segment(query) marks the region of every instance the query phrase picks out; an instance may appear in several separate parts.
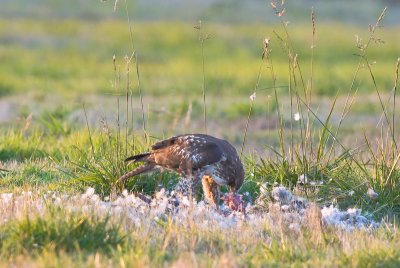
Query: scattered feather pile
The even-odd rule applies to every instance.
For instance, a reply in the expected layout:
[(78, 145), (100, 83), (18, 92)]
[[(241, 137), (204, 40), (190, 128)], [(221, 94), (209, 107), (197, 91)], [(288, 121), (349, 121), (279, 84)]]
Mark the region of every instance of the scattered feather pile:
[[(272, 192), (262, 191), (260, 196), (253, 204), (249, 204), (241, 210), (235, 207), (238, 201), (243, 202), (240, 195), (238, 200), (229, 199), (232, 204), (223, 204), (219, 212), (201, 201), (197, 202), (186, 197), (171, 196), (163, 189), (152, 198), (147, 196), (130, 194), (125, 190), (122, 195), (112, 200), (106, 197), (103, 201), (93, 188), (88, 188), (84, 194), (78, 195), (69, 195), (50, 191), (44, 194), (34, 194), (30, 192), (23, 192), (19, 195), (8, 193), (0, 194), (0, 212), (2, 216), (0, 223), (13, 219), (26, 217), (26, 215), (43, 213), (47, 206), (59, 206), (66, 210), (87, 212), (102, 215), (110, 215), (124, 220), (126, 225), (139, 227), (148, 224), (159, 225), (171, 220), (175, 223), (184, 227), (194, 221), (197, 227), (206, 229), (210, 227), (217, 228), (235, 228), (246, 223), (251, 225), (268, 222), (273, 225), (278, 222), (286, 225), (289, 229), (298, 230), (306, 224), (312, 224), (335, 227), (344, 230), (365, 229), (379, 227), (380, 224), (362, 215), (360, 209), (352, 208), (344, 212), (333, 206), (320, 208), (316, 205), (300, 197), (294, 195), (283, 186), (273, 188)], [(312, 214), (313, 220), (309, 221)], [(269, 199), (265, 196), (269, 193)]]

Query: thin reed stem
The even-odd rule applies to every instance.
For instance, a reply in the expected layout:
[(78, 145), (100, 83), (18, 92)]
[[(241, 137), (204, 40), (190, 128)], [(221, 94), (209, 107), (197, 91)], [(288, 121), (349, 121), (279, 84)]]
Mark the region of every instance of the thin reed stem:
[(393, 144), (394, 144), (396, 150), (397, 152), (397, 144), (394, 135), (394, 129), (392, 129), (392, 125), (390, 123), (388, 115), (384, 104), (380, 94), (379, 91), (376, 81), (375, 77), (372, 71), (371, 66), (367, 58), (365, 57), (363, 57), (364, 59), (374, 85), (375, 90), (378, 96), (379, 101), (381, 105), (382, 111), (384, 115), (384, 117), (388, 126), (390, 134), (391, 134)]
[(93, 158), (95, 156), (95, 152), (94, 145), (92, 140), (92, 136), (90, 130), (87, 114), (85, 106), (85, 104), (83, 104), (83, 108), (85, 117), (86, 124), (89, 136), (89, 140), (91, 145), (92, 154)]
[(261, 62), (259, 68), (256, 84), (252, 95), (250, 96), (251, 102), (249, 110), (247, 117), (242, 143), (240, 153), (240, 157), (242, 160), (242, 156), (244, 149), (245, 143), (246, 141), (249, 124), (253, 107), (254, 102), (256, 98), (256, 96), (257, 88), (259, 87), (259, 83), (261, 78), (261, 70), (263, 62)]
[(128, 25), (129, 29), (130, 36), (132, 49), (134, 52), (135, 50), (134, 36), (132, 27), (129, 13), (128, 8), (127, 0), (125, 0), (125, 11)]
[(125, 157), (129, 156), (128, 155), (128, 133), (129, 125), (128, 127), (129, 115), (129, 101), (130, 83), (130, 61), (128, 57), (126, 56), (126, 98), (126, 113), (125, 132)]
[(140, 101), (141, 105), (142, 121), (142, 128), (144, 133), (144, 137), (147, 145), (149, 145), (149, 138), (146, 125), (146, 118), (145, 114), (143, 97), (141, 83), (139, 68), (139, 61), (137, 53), (135, 53), (136, 72), (137, 80), (137, 85), (139, 92)]
[[(335, 136), (337, 136), (344, 120), (351, 109), (353, 103), (356, 95), (358, 91), (358, 87), (355, 87), (357, 79), (362, 66), (363, 61), (365, 60), (367, 51), (370, 46), (372, 41), (376, 39), (374, 36), (376, 29), (380, 27), (381, 22), (385, 16), (387, 7), (385, 7), (378, 18), (374, 26), (370, 26), (369, 30), (370, 32), (369, 38), (366, 44), (361, 44), (361, 39), (357, 38), (357, 47), (360, 49), (361, 53), (359, 56), (359, 60), (351, 82), (348, 95), (345, 106), (342, 112), (340, 121), (337, 128), (336, 127)], [(329, 157), (330, 158), (334, 147), (337, 140), (334, 140), (331, 146)], [(350, 102), (349, 101), (351, 93), (353, 95)], [(355, 88), (356, 88), (353, 94), (352, 93)], [(378, 91), (378, 95), (380, 99), (380, 96)], [(391, 128), (390, 124), (388, 128)], [(367, 67), (370, 68), (370, 66)]]
[(202, 85), (203, 97), (203, 102), (204, 112), (203, 116), (204, 120), (204, 128), (206, 135), (207, 133), (207, 113), (206, 96), (206, 90), (205, 83), (206, 85), (205, 74), (205, 68), (204, 51), (204, 41), (203, 39), (201, 43), (202, 59), (202, 67), (203, 81)]
[(289, 73), (289, 84), (288, 91), (289, 89), (290, 107), (290, 128), (291, 132), (290, 139), (290, 154), (289, 152), (290, 157), (290, 161), (293, 162), (294, 145), (293, 121), (293, 99), (292, 90), (293, 92), (292, 85), (292, 79), (295, 80), (295, 77), (293, 76), (293, 72), (292, 57), (289, 57), (288, 61)]
[(308, 101), (309, 106), (311, 102), (311, 97), (313, 92), (314, 86), (314, 53), (315, 47), (316, 29), (314, 8), (312, 8), (310, 17), (312, 29), (311, 38), (311, 50), (310, 69), (310, 89), (308, 93), (309, 98)]
[[(314, 8), (312, 8), (310, 17), (312, 30), (311, 35), (311, 49), (310, 70), (310, 89), (308, 93), (309, 98), (305, 98), (307, 99), (308, 106), (311, 106), (312, 96), (312, 95), (314, 91), (314, 54), (316, 43), (315, 38), (316, 40), (316, 21), (315, 17)], [(313, 143), (311, 137), (310, 115), (308, 109), (307, 112), (307, 119), (306, 126), (305, 139), (305, 143), (306, 145), (309, 138), (310, 142), (310, 149), (312, 152)], [(304, 86), (304, 82), (302, 77), (300, 67), (299, 69), (300, 75), (303, 82), (303, 88)]]
[(117, 101), (117, 146), (117, 150), (116, 155), (117, 153), (117, 159), (120, 159), (121, 157), (120, 153), (121, 151), (120, 139), (121, 135), (120, 128), (120, 91), (120, 70), (119, 65), (117, 69), (116, 60), (115, 54), (113, 57), (114, 77), (114, 86), (116, 91)]
[[(345, 147), (339, 140), (335, 135), (321, 120), (313, 110), (309, 107), (305, 101), (300, 98), (299, 98), (302, 103), (309, 109), (311, 113), (315, 118), (325, 129), (331, 136), (333, 140), (334, 141), (338, 143), (345, 153), (346, 152), (350, 152), (350, 150)], [(361, 164), (354, 156), (353, 154), (349, 153), (349, 155), (353, 161), (360, 169), (365, 175), (367, 178), (371, 179), (371, 177), (367, 170), (366, 171), (366, 167)]]
[(205, 66), (204, 45), (205, 41), (211, 37), (209, 35), (205, 35), (202, 28), (202, 21), (199, 21), (199, 24), (193, 28), (198, 29), (199, 33), (198, 38), (200, 42), (201, 49), (202, 65), (202, 89), (203, 109), (203, 114), (204, 130), (207, 135), (207, 115), (206, 94), (206, 85)]
[(393, 142), (395, 139), (395, 123), (396, 105), (396, 97), (398, 80), (399, 76), (400, 58), (398, 58), (396, 63), (396, 67), (394, 83), (393, 94), (393, 102), (392, 119), (393, 139)]
[[(137, 80), (137, 84), (139, 91), (141, 105), (142, 119), (142, 126), (146, 143), (149, 144), (149, 140), (148, 135), (146, 128), (145, 114), (143, 100), (143, 96), (141, 86), (139, 70), (138, 56), (135, 47), (134, 37), (133, 30), (129, 13), (128, 8), (127, 0), (125, 0), (125, 9), (127, 20), (128, 23), (130, 36), (132, 49), (133, 51), (130, 59), (135, 58), (136, 72)], [(132, 105), (131, 106), (132, 112), (132, 128), (134, 127), (133, 112), (133, 105)], [(135, 149), (135, 138), (133, 134), (133, 145)], [(133, 103), (131, 99), (131, 104)]]

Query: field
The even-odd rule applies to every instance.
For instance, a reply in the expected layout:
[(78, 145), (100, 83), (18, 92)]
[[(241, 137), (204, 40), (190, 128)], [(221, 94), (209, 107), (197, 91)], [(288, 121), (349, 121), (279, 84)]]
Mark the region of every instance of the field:
[[(69, 3), (6, 1), (0, 13), (0, 211), (0, 267), (141, 267), (145, 266), (202, 267), (376, 267), (398, 267), (400, 263), (400, 240), (398, 223), (400, 210), (400, 184), (397, 88), (400, 62), (399, 5), (393, 4), (387, 9), (375, 2), (359, 7), (350, 3), (340, 16), (332, 10), (340, 10), (340, 4), (318, 4), (310, 20), (311, 7), (307, 1), (287, 5), (285, 14), (278, 14), (284, 9), (276, 2), (276, 8), (254, 1), (244, 4), (234, 1), (205, 1), (201, 4), (179, 2), (175, 11), (161, 1), (134, 1), (125, 9), (125, 2), (109, 2), (90, 4), (75, 0)], [(172, 206), (169, 194), (179, 178), (173, 173), (157, 173), (135, 177), (122, 186), (116, 183), (119, 176), (132, 169), (122, 162), (127, 156), (147, 151), (152, 143), (174, 134), (204, 132), (228, 139), (240, 152), (245, 169), (245, 181), (239, 192), (248, 204), (245, 214), (231, 211), (221, 203), (224, 215), (205, 205), (200, 191), (194, 200), (183, 198), (177, 207)]]

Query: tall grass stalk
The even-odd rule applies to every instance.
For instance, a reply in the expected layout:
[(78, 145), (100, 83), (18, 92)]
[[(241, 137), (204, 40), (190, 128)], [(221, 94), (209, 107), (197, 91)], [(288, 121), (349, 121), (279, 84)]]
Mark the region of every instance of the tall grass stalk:
[[(113, 54), (113, 60), (114, 76), (114, 80), (113, 87), (115, 87), (117, 99), (116, 97), (117, 103), (117, 122), (116, 120), (117, 128), (117, 138), (116, 136), (118, 147), (120, 143), (121, 136), (120, 115), (120, 66), (117, 67), (115, 54), (114, 56)], [(117, 148), (117, 150), (116, 154), (117, 158), (121, 158), (119, 154), (121, 150), (121, 148)]]
[[(133, 30), (129, 13), (127, 0), (125, 0), (125, 9), (126, 17), (129, 29), (132, 52), (130, 59), (134, 58), (135, 59), (136, 71), (137, 85), (139, 92), (141, 106), (142, 120), (142, 124), (143, 134), (147, 144), (149, 143), (149, 139), (148, 134), (146, 128), (145, 113), (143, 101), (143, 96), (140, 77), (139, 68), (139, 64), (138, 53), (135, 46)], [(133, 122), (133, 106), (131, 106), (132, 112), (132, 130), (134, 127)], [(135, 140), (133, 140), (133, 144), (134, 148), (135, 146)], [(131, 97), (131, 104), (132, 102), (132, 95)], [(135, 136), (133, 134), (133, 139), (134, 139)], [(127, 118), (128, 116), (128, 110), (127, 112)]]
[(396, 106), (396, 98), (397, 88), (399, 76), (400, 58), (398, 58), (396, 64), (395, 77), (394, 81), (393, 94), (393, 100), (392, 117), (392, 121), (393, 137), (395, 137), (395, 124)]
[[(377, 83), (370, 64), (368, 59), (365, 57), (364, 59), (369, 72), (371, 78), (375, 89), (378, 96), (379, 101), (381, 105), (382, 112), (386, 121), (386, 123), (388, 127), (389, 132), (391, 136), (391, 141), (394, 146), (393, 155), (392, 155), (394, 158), (394, 153), (397, 152), (397, 143), (395, 139), (394, 133), (394, 129), (392, 129), (392, 125), (390, 122), (388, 112), (384, 104), (380, 93), (378, 88)], [(394, 106), (393, 109), (395, 108)]]
[(200, 43), (201, 48), (202, 66), (202, 87), (203, 107), (203, 112), (204, 130), (207, 135), (207, 115), (206, 94), (206, 85), (205, 66), (204, 45), (205, 41), (210, 38), (210, 35), (204, 33), (203, 30), (202, 25), (202, 21), (200, 20), (198, 25), (194, 28), (198, 30), (198, 39)]
[(277, 80), (275, 71), (274, 70), (274, 65), (272, 59), (270, 55), (270, 51), (266, 51), (268, 52), (265, 56), (267, 62), (269, 67), (273, 85), (274, 97), (276, 103), (277, 109), (277, 114), (279, 122), (279, 129), (278, 127), (279, 133), (280, 153), (282, 158), (284, 159), (286, 154), (285, 153), (285, 142), (284, 135), (283, 118), (281, 115), (281, 109), (279, 100), (277, 92), (277, 88), (276, 81)]
[(310, 88), (308, 96), (309, 96), (308, 103), (310, 106), (311, 102), (311, 98), (313, 93), (314, 81), (314, 52), (316, 44), (316, 21), (314, 9), (313, 7), (311, 10), (310, 18), (311, 26), (311, 50), (310, 69)]
[[(294, 140), (293, 117), (293, 96), (297, 94), (297, 85), (295, 71), (296, 69), (298, 72), (300, 77), (304, 95), (304, 97), (307, 103), (311, 104), (311, 96), (310, 99), (307, 95), (307, 89), (301, 70), (298, 60), (298, 55), (295, 53), (288, 29), (288, 22), (284, 20), (285, 12), (286, 14), (285, 2), (281, 1), (279, 4), (275, 1), (271, 1), (271, 5), (282, 26), (284, 33), (284, 37), (275, 31), (274, 32), (280, 43), (282, 50), (287, 54), (288, 64), (288, 82), (289, 86), (288, 86), (290, 102), (290, 147), (288, 159), (293, 162), (294, 158)], [(310, 129), (308, 126), (309, 120), (307, 119), (307, 125), (306, 130)], [(313, 37), (315, 33), (315, 29), (313, 31)], [(311, 26), (315, 27), (315, 23)], [(282, 128), (282, 123), (279, 127)], [(307, 132), (305, 137), (308, 137)], [(281, 133), (281, 140), (283, 136)], [(281, 121), (284, 119), (280, 119)]]
[[(356, 81), (358, 77), (359, 73), (362, 68), (362, 62), (365, 61), (373, 81), (375, 90), (378, 95), (379, 100), (384, 114), (390, 128), (389, 121), (386, 114), (385, 106), (384, 106), (379, 92), (376, 85), (374, 77), (366, 56), (367, 55), (367, 51), (371, 44), (375, 40), (380, 40), (375, 37), (376, 28), (377, 29), (381, 27), (381, 23), (386, 13), (387, 7), (385, 7), (379, 16), (374, 26), (370, 26), (369, 29), (370, 34), (367, 43), (363, 44), (360, 38), (356, 35), (356, 45), (360, 52), (358, 64), (353, 76), (347, 97), (346, 102), (344, 107), (337, 127), (335, 132), (335, 136), (337, 136), (344, 120), (349, 113), (353, 104), (358, 91), (358, 87), (355, 88)], [(335, 139), (331, 146), (331, 149), (329, 153), (329, 158), (332, 156), (333, 149), (336, 144)], [(394, 132), (391, 130), (392, 134)]]
[(125, 157), (129, 156), (128, 155), (128, 140), (129, 126), (128, 121), (129, 123), (129, 104), (130, 84), (130, 59), (126, 56), (125, 55), (126, 69), (126, 95), (126, 112), (125, 131)]
[(140, 75), (139, 68), (139, 61), (137, 53), (135, 53), (136, 72), (137, 80), (137, 85), (139, 92), (141, 108), (142, 120), (142, 128), (144, 133), (144, 137), (146, 141), (147, 144), (149, 144), (149, 136), (146, 125), (145, 114), (144, 106), (143, 95), (142, 91)]
[[(308, 92), (308, 96), (309, 96), (307, 100), (308, 106), (311, 106), (312, 99), (312, 95), (314, 90), (314, 52), (316, 45), (316, 19), (314, 9), (313, 7), (311, 10), (310, 20), (311, 22), (311, 49), (310, 70), (310, 88)], [(307, 118), (305, 126), (304, 141), (303, 148), (306, 148), (307, 142), (307, 140), (310, 140), (310, 149), (312, 152), (312, 139), (310, 130), (311, 126), (310, 115), (308, 109), (307, 111)], [(306, 157), (305, 152), (303, 149), (303, 157)], [(299, 122), (302, 124), (303, 126), (303, 122)]]
[(245, 145), (247, 134), (248, 129), (251, 116), (254, 103), (256, 98), (257, 90), (259, 88), (259, 84), (261, 79), (262, 69), (262, 67), (264, 63), (264, 59), (267, 60), (269, 56), (270, 51), (269, 44), (269, 38), (265, 38), (263, 44), (263, 50), (260, 63), (256, 82), (252, 95), (250, 96), (250, 100), (251, 100), (246, 122), (245, 128), (242, 141), (240, 153), (240, 157), (242, 160), (242, 157)]
[(94, 155), (95, 153), (94, 145), (93, 144), (92, 137), (89, 124), (86, 110), (84, 103), (83, 105), (84, 113), (85, 117), (86, 125), (89, 136), (90, 145), (91, 145), (92, 154)]
[[(382, 11), (375, 23), (373, 27), (370, 24), (369, 30), (370, 34), (367, 43), (363, 44), (361, 39), (356, 34), (356, 47), (360, 50), (360, 54), (358, 55), (359, 59), (356, 69), (353, 75), (348, 93), (348, 100), (350, 95), (353, 95), (352, 99), (354, 99), (358, 91), (358, 87), (355, 87), (357, 79), (361, 70), (363, 66), (363, 61), (365, 61), (368, 49), (373, 41), (378, 40), (375, 36), (376, 30), (381, 27), (381, 23), (387, 11), (387, 6)], [(352, 101), (348, 103), (346, 100), (346, 105), (348, 104), (347, 109), (345, 105), (345, 107), (342, 113), (341, 117), (335, 133), (337, 137), (337, 135), (344, 119), (346, 117), (352, 106)], [(381, 99), (380, 99), (381, 105), (385, 114), (384, 106), (382, 103)], [(335, 146), (335, 140), (331, 147)], [(377, 91), (379, 98), (380, 96), (378, 91)]]

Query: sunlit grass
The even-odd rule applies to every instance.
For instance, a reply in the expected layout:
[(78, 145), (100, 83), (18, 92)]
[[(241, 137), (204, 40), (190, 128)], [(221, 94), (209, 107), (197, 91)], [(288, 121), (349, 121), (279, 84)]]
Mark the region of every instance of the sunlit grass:
[(244, 266), (291, 266), (295, 265), (318, 266), (348, 266), (355, 267), (374, 264), (394, 268), (398, 263), (400, 255), (397, 249), (400, 242), (397, 226), (384, 226), (377, 229), (347, 231), (329, 227), (315, 228), (319, 221), (318, 217), (308, 216), (304, 222), (299, 222), (297, 228), (288, 227), (281, 210), (269, 211), (268, 217), (254, 215), (251, 219), (235, 218), (227, 218), (209, 211), (195, 208), (182, 207), (178, 215), (167, 215), (160, 211), (161, 203), (151, 208), (131, 196), (121, 197), (113, 203), (101, 202), (94, 192), (82, 194), (69, 194), (54, 192), (39, 193), (34, 190), (6, 197), (0, 196), (2, 219), (0, 226), (0, 266), (12, 263), (18, 265), (61, 266), (61, 262), (76, 266), (96, 265), (106, 263), (115, 266), (154, 266), (179, 264), (187, 267), (220, 265), (225, 267)]
[[(71, 95), (85, 92), (116, 93), (109, 85), (112, 78), (112, 56), (116, 55), (121, 71), (125, 68), (123, 57), (132, 53), (125, 22), (113, 21), (92, 22), (71, 20), (57, 21), (56, 31), (51, 22), (37, 20), (17, 19), (12, 22), (0, 20), (1, 52), (2, 57), (0, 93), (4, 96), (26, 90)], [(194, 25), (168, 22), (156, 23), (139, 23), (135, 25), (135, 45), (139, 55), (141, 78), (145, 94), (162, 95), (167, 92), (177, 94), (199, 94), (201, 90), (201, 71), (199, 50)], [(204, 25), (204, 30), (212, 36), (205, 44), (207, 90), (211, 95), (220, 94), (228, 95), (232, 94), (247, 95), (251, 92), (259, 66), (260, 48), (265, 37), (274, 37), (275, 26), (268, 27), (259, 24), (223, 26), (216, 24)], [(315, 93), (335, 94), (339, 89), (345, 92), (349, 87), (349, 79), (357, 63), (355, 33), (367, 39), (368, 33), (365, 29), (326, 24), (317, 26), (317, 44), (314, 57), (314, 78), (316, 82)], [(378, 36), (386, 42), (382, 46), (369, 48), (368, 57), (377, 63), (373, 66), (376, 79), (381, 87), (388, 88), (391, 83), (387, 78), (387, 70), (392, 67), (397, 56), (398, 28), (384, 28)], [(291, 41), (299, 56), (299, 61), (306, 71), (310, 59), (309, 26), (294, 25), (290, 27)], [(275, 69), (279, 85), (287, 86), (287, 63), (285, 54), (276, 41), (272, 46)], [(260, 88), (272, 86), (268, 71), (264, 70)], [(362, 83), (359, 92), (370, 92), (374, 89), (370, 83)], [(362, 73), (360, 81), (366, 81)]]
[(2, 256), (15, 256), (28, 253), (31, 257), (46, 251), (65, 252), (70, 253), (76, 251), (82, 251), (86, 253), (90, 253), (101, 252), (105, 255), (117, 247), (123, 245), (126, 236), (121, 227), (116, 224), (109, 224), (110, 218), (106, 217), (101, 218), (94, 215), (66, 212), (59, 208), (51, 208), (45, 214), (31, 218), (29, 216), (19, 221), (11, 221), (1, 226), (1, 238), (0, 247), (2, 252)]

